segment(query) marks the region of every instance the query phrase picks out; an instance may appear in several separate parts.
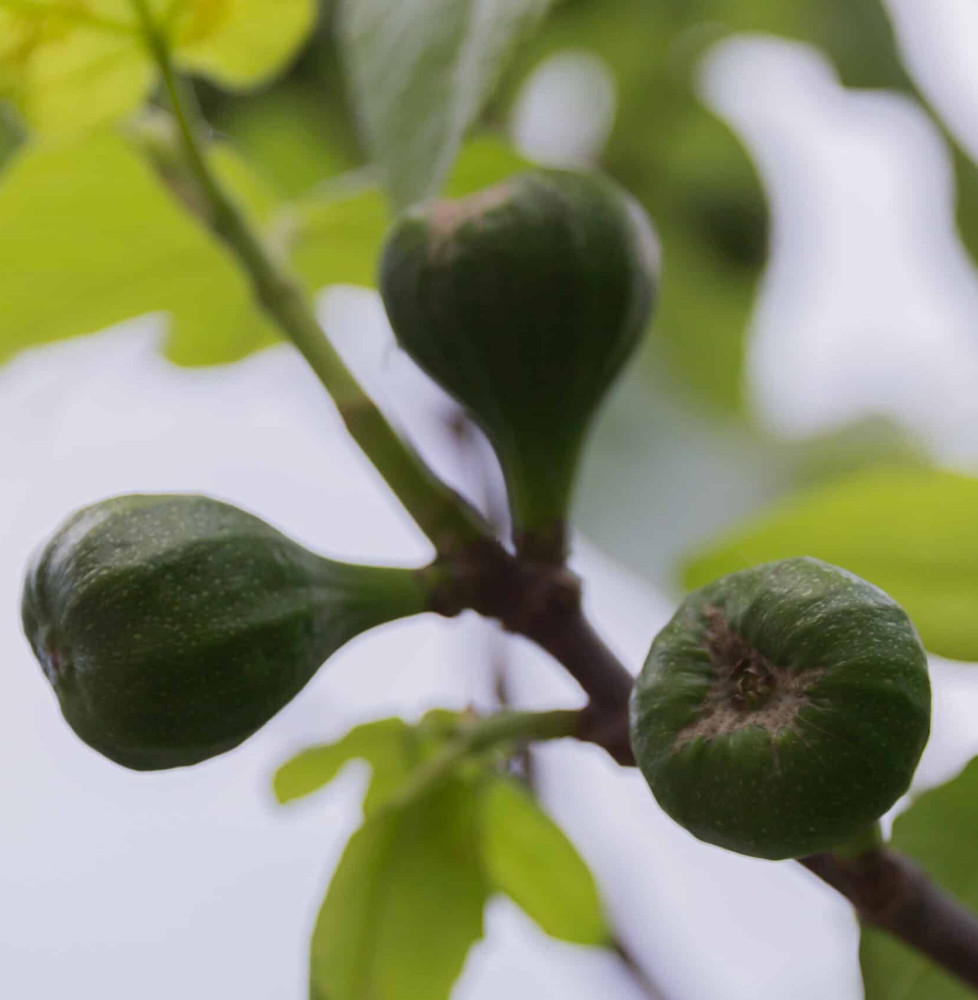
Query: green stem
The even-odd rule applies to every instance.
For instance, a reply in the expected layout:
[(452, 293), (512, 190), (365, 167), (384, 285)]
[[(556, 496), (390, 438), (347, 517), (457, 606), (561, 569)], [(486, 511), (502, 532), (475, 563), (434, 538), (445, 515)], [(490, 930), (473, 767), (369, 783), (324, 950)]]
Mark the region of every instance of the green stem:
[(490, 534), (481, 516), (470, 505), (438, 479), (421, 458), (398, 434), (356, 380), (325, 336), (299, 282), (281, 262), (275, 259), (211, 170), (198, 135), (197, 116), (192, 100), (183, 95), (165, 37), (154, 21), (146, 0), (132, 0), (140, 19), (147, 44), (159, 70), (179, 130), (188, 167), (207, 206), (211, 228), (229, 245), (250, 277), (257, 298), (285, 335), (294, 343), (332, 397), (348, 431), (440, 554), (456, 551)]
[(831, 853), (845, 860), (854, 860), (873, 851), (880, 849), (884, 844), (882, 829), (879, 821), (874, 821), (858, 831), (842, 844), (836, 846)]
[(583, 715), (577, 710), (554, 710), (545, 712), (528, 712), (504, 711), (482, 718), (462, 722), (452, 740), (408, 781), (398, 793), (385, 803), (385, 808), (398, 808), (418, 799), (444, 780), (461, 764), (470, 758), (504, 746), (516, 746), (540, 740), (558, 739), (576, 736)]

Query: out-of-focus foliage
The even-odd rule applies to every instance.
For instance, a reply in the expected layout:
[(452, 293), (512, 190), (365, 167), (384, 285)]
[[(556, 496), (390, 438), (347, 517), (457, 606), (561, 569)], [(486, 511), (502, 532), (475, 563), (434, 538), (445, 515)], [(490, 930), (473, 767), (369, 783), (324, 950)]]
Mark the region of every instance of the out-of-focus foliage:
[(810, 555), (847, 569), (880, 587), (906, 608), (929, 650), (954, 659), (978, 660), (978, 627), (973, 610), (978, 606), (978, 533), (975, 529), (978, 506), (978, 479), (934, 470), (912, 468), (870, 470), (811, 490), (782, 502), (722, 538), (686, 564), (682, 582), (692, 590), (724, 575), (759, 563), (800, 555)]
[(274, 781), (274, 790), (279, 803), (286, 804), (313, 793), (333, 781), (343, 767), (354, 759), (361, 759), (370, 764), (372, 776), (364, 806), (365, 812), (370, 812), (375, 803), (384, 801), (402, 784), (418, 754), (416, 733), (402, 719), (394, 717), (357, 726), (337, 742), (308, 748), (277, 770)]
[(663, 244), (664, 272), (654, 334), (671, 368), (704, 399), (725, 410), (739, 409), (744, 335), (765, 253), (767, 211), (754, 167), (735, 136), (700, 101), (695, 88), (698, 57), (715, 33), (686, 35), (686, 29), (715, 17), (710, 4), (647, 3), (643, 0), (569, 0), (554, 10), (542, 35), (526, 49), (519, 81), (545, 56), (567, 49), (582, 49), (602, 57), (618, 82), (618, 113), (601, 163), (641, 200), (652, 216)]
[[(298, 201), (290, 211), (286, 223), (289, 245), (294, 265), (311, 290), (334, 284), (352, 284), (372, 287), (376, 284), (378, 255), (391, 217), (386, 200), (378, 188), (355, 177), (347, 181), (341, 179), (334, 185)], [(450, 197), (461, 197), (504, 179), (527, 165), (508, 145), (490, 136), (471, 141), (462, 151), (446, 184), (444, 193)]]
[(472, 944), (483, 935), (483, 909), (489, 890), (479, 860), (478, 809), (470, 784), (453, 777), (422, 796), (403, 805), (375, 812), (348, 843), (317, 919), (311, 943), (310, 1000), (441, 1000), (448, 997)]
[[(110, 132), (93, 132), (75, 142), (55, 145), (29, 144), (19, 149), (0, 177), (0, 296), (0, 360), (24, 348), (98, 330), (137, 315), (165, 310), (171, 318), (166, 354), (182, 364), (200, 364), (230, 361), (273, 341), (273, 332), (256, 309), (245, 277), (218, 243), (207, 233), (124, 140)], [(247, 169), (237, 164), (226, 173), (247, 174)]]
[(416, 727), (394, 717), (360, 725), (336, 742), (307, 749), (279, 768), (273, 787), (280, 803), (292, 802), (325, 787), (353, 758), (368, 761), (372, 771), (364, 802), (365, 822), (347, 845), (322, 906), (312, 940), (310, 977), (311, 997), (324, 1000), (445, 1000), (470, 948), (482, 935), (482, 912), (491, 892), (506, 893), (550, 935), (576, 944), (606, 946), (611, 938), (593, 877), (572, 844), (515, 779), (498, 774), (496, 756), (462, 755), (443, 764), (462, 716), (445, 710), (428, 713)]
[[(568, 0), (555, 8), (543, 33), (530, 44), (508, 86), (509, 97), (545, 55), (573, 47), (601, 55), (618, 84), (618, 114), (602, 163), (641, 199), (655, 220), (663, 241), (665, 267), (661, 302), (654, 335), (673, 374), (705, 403), (729, 412), (741, 408), (744, 343), (766, 253), (767, 206), (754, 166), (736, 138), (698, 98), (699, 60), (712, 43), (733, 32), (764, 32), (812, 43), (835, 63), (845, 86), (888, 88), (916, 97), (916, 90), (901, 62), (891, 26), (881, 0), (688, 0)], [(978, 254), (978, 171), (954, 145), (959, 192), (958, 224), (969, 249)]]
[[(150, 119), (138, 142), (172, 183), (169, 189), (132, 146), (112, 132), (99, 130), (57, 145), (33, 142), (22, 147), (0, 176), (0, 222), (5, 236), (0, 250), (0, 361), (24, 348), (89, 333), (144, 313), (165, 312), (170, 320), (165, 350), (170, 359), (185, 366), (231, 362), (275, 341), (277, 336), (258, 308), (245, 279), (219, 241), (194, 219), (195, 191), (170, 177), (166, 123)], [(374, 284), (378, 249), (390, 220), (384, 200), (375, 186), (350, 192), (331, 190), (292, 205), (280, 205), (279, 198), (228, 145), (217, 142), (209, 151), (214, 167), (260, 228), (291, 245), (299, 272), (313, 290), (335, 283)], [(500, 179), (523, 165), (504, 144), (482, 140), (461, 156), (448, 189), (460, 193)], [(154, 143), (158, 123), (164, 125), (159, 148)]]
[[(974, 832), (978, 824), (978, 761), (974, 761), (954, 780), (921, 796), (893, 824), (892, 846), (916, 861), (945, 890), (973, 909), (978, 909), (978, 859), (974, 847)], [(860, 952), (866, 1000), (966, 1000), (974, 995), (972, 990), (893, 937), (868, 927), (863, 927)]]
[(611, 938), (593, 877), (568, 838), (539, 807), (530, 794), (512, 778), (497, 778), (488, 783), (481, 796), (482, 856), (494, 888), (506, 893), (532, 917), (545, 932), (573, 943), (596, 946), (608, 944)]
[[(0, 97), (11, 97), (33, 128), (50, 133), (67, 133), (120, 118), (137, 107), (148, 95), (157, 75), (132, 0), (0, 0)], [(170, 42), (175, 61), (181, 66), (206, 75), (224, 87), (242, 88), (260, 84), (277, 72), (302, 42), (312, 26), (316, 11), (316, 0), (240, 0), (217, 4), (209, 0), (146, 0)]]
[(403, 208), (437, 191), (447, 174), (467, 132), (494, 87), (511, 49), (537, 24), (552, 0), (340, 0), (339, 26), (344, 61), (347, 65), (353, 106), (372, 156), (382, 171), (385, 186), (396, 208)]
[(236, 101), (224, 105), (217, 128), (289, 198), (299, 198), (334, 176), (354, 169), (359, 165), (349, 132), (349, 123), (339, 107), (324, 100), (312, 87), (287, 82), (281, 86), (258, 95), (243, 104)]

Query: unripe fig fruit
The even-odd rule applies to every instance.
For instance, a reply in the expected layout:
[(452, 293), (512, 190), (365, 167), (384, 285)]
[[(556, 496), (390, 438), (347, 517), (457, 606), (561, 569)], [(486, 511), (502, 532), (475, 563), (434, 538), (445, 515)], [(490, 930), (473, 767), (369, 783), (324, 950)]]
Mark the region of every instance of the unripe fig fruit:
[(596, 174), (534, 169), (462, 200), (427, 203), (409, 212), (389, 234), (380, 267), (380, 289), (397, 340), (414, 361), (466, 407), (492, 440), (505, 474), (518, 542), (547, 554), (562, 551), (563, 528), (586, 426), (612, 382), (639, 343), (649, 321), (657, 277), (658, 246), (645, 213), (624, 190)]
[(929, 734), (930, 692), (925, 652), (906, 613), (882, 591), (845, 571), (811, 558), (792, 558), (732, 574), (691, 593), (654, 642), (633, 693), (631, 735), (636, 760), (660, 805), (672, 818), (702, 840), (747, 855), (770, 859), (799, 857), (842, 846), (882, 815), (907, 789)]
[(28, 639), (58, 697), (65, 718), (80, 738), (110, 759), (139, 771), (190, 765), (234, 748), (275, 715), (307, 682), (328, 657), (350, 639), (373, 626), (425, 610), (426, 597), (418, 575), (409, 571), (339, 564), (312, 553), (253, 516), (227, 504), (202, 496), (130, 496), (113, 498), (74, 513), (38, 553), (28, 571), (22, 601), (23, 623)]

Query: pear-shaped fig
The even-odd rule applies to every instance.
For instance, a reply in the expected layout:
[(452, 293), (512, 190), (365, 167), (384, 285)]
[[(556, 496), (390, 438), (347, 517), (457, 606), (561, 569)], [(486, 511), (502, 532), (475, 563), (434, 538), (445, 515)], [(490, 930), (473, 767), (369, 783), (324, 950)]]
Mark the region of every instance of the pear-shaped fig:
[(227, 504), (203, 496), (132, 496), (112, 498), (73, 514), (38, 553), (28, 571), (22, 602), (23, 625), (32, 647), (58, 697), (65, 718), (81, 739), (112, 760), (136, 770), (153, 770), (193, 764), (235, 747), (276, 714), (309, 680), (328, 657), (351, 638), (379, 624), (424, 611), (426, 599), (420, 578), (410, 571), (339, 564), (312, 553), (253, 516)]
[(418, 206), (399, 221), (388, 238), (380, 268), (380, 290), (397, 340), (414, 361), (466, 407), (492, 440), (505, 474), (518, 545), (546, 557), (562, 554), (564, 525), (583, 438), (590, 418), (647, 329), (656, 288), (658, 249), (649, 221), (635, 201), (614, 183), (596, 174), (537, 169), (459, 201), (438, 201)]
[(634, 755), (659, 804), (672, 818), (702, 840), (744, 854), (771, 859), (799, 857), (841, 846), (859, 836), (906, 791), (929, 735), (930, 691), (925, 653), (906, 613), (881, 590), (847, 572), (811, 558), (792, 558), (732, 574), (691, 593), (654, 642), (633, 694), (631, 730)]

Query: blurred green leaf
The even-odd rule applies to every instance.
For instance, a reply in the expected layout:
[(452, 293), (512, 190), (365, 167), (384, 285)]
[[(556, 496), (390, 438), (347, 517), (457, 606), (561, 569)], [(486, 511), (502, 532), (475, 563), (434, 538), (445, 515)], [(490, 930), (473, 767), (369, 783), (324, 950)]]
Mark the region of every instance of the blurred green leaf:
[[(71, 133), (117, 119), (138, 107), (146, 98), (156, 78), (156, 69), (144, 43), (133, 0), (0, 0), (0, 97), (13, 100), (33, 128), (50, 133)], [(295, 51), (311, 29), (317, 9), (314, 0), (232, 0), (218, 4), (210, 0), (151, 0), (150, 7), (166, 27), (177, 65), (205, 74), (226, 87), (241, 87), (259, 84), (276, 72)]]
[(679, 373), (687, 386), (721, 410), (738, 412), (743, 404), (743, 370), (747, 332), (757, 293), (759, 276), (767, 251), (767, 209), (756, 172), (743, 147), (726, 125), (707, 110), (688, 107), (684, 124), (673, 127), (670, 148), (662, 157), (658, 190), (649, 194), (654, 218), (663, 246), (663, 279), (652, 335), (660, 353), (673, 372)]
[(978, 661), (978, 479), (941, 471), (907, 468), (870, 470), (801, 494), (780, 503), (722, 537), (686, 562), (682, 582), (691, 589), (748, 566), (792, 556), (810, 555), (840, 566), (881, 587), (906, 609), (930, 651), (955, 659)]
[(488, 891), (479, 860), (478, 809), (473, 786), (451, 778), (419, 799), (397, 809), (378, 810), (351, 839), (335, 873), (314, 930), (311, 947), (310, 1000), (445, 1000), (460, 973), (471, 945), (483, 936), (482, 914)]
[(448, 173), (465, 134), (475, 121), (497, 81), (501, 69), (513, 49), (541, 19), (552, 0), (343, 0), (340, 9), (340, 35), (355, 109), (372, 156), (381, 168), (386, 188), (396, 208), (402, 208), (437, 191)]
[(288, 803), (317, 791), (332, 781), (346, 764), (355, 759), (363, 759), (372, 766), (372, 778), (364, 810), (369, 812), (401, 784), (414, 763), (412, 730), (404, 721), (395, 717), (364, 724), (353, 729), (337, 742), (308, 748), (280, 767), (274, 778), (274, 791), (279, 803)]
[[(387, 204), (377, 188), (339, 181), (320, 194), (307, 197), (288, 209), (289, 243), (293, 265), (310, 290), (315, 290), (333, 284), (375, 285), (378, 257), (390, 220)], [(494, 138), (482, 137), (469, 143), (464, 147), (446, 184), (445, 193), (451, 197), (461, 197), (497, 182), (526, 167), (527, 163), (506, 144)]]
[[(893, 824), (892, 846), (914, 859), (944, 889), (970, 908), (978, 910), (978, 854), (975, 850), (975, 830), (978, 825), (978, 761), (973, 761), (956, 779), (922, 795)], [(907, 947), (892, 937), (865, 926), (862, 931), (860, 955), (867, 1000), (967, 1000), (974, 993), (963, 984), (932, 964), (917, 951)]]
[(71, 132), (118, 118), (137, 107), (148, 93), (156, 74), (139, 38), (132, 9), (127, 0), (91, 0), (80, 5), (60, 0), (40, 0), (26, 4), (11, 0), (0, 0), (0, 97), (12, 99), (31, 126), (45, 132)]
[(450, 198), (462, 198), (498, 183), (515, 174), (530, 167), (531, 163), (519, 154), (511, 145), (495, 135), (484, 134), (475, 136), (463, 146), (443, 187), (443, 196)]
[(281, 203), (280, 193), (253, 170), (248, 162), (242, 158), (235, 148), (223, 141), (216, 141), (211, 144), (207, 152), (209, 162), (221, 184), (234, 195), (238, 203), (255, 224), (261, 228), (270, 224)]
[(547, 934), (578, 944), (597, 946), (606, 945), (611, 937), (593, 877), (585, 863), (567, 837), (542, 810), (527, 791), (511, 778), (494, 778), (483, 789), (481, 802), (482, 855), (487, 875), (494, 889), (505, 893), (532, 917)]
[(339, 110), (317, 86), (301, 85), (290, 82), (244, 100), (236, 99), (223, 105), (215, 124), (219, 132), (228, 135), (231, 141), (290, 197), (299, 197), (327, 179), (354, 168), (356, 163), (348, 146), (345, 118), (340, 120)]
[[(756, 170), (737, 138), (700, 102), (697, 92), (698, 64), (712, 43), (734, 32), (764, 33), (804, 41), (823, 51), (837, 68), (844, 86), (889, 88), (920, 101), (920, 94), (902, 62), (883, 0), (667, 0), (653, 4), (643, 0), (575, 0), (556, 6), (543, 31), (532, 41), (507, 84), (509, 100), (545, 56), (569, 49), (581, 49), (601, 56), (615, 75), (619, 108), (603, 161), (609, 172), (636, 194), (654, 218), (663, 244), (664, 270), (661, 301), (653, 330), (657, 356), (664, 358), (674, 379), (723, 412), (741, 412), (744, 345), (766, 253), (767, 205)], [(963, 240), (973, 255), (978, 256), (978, 171), (952, 139), (958, 190), (957, 223)]]
[(242, 89), (260, 85), (282, 69), (303, 43), (314, 26), (318, 11), (318, 0), (181, 0), (182, 13), (175, 18), (172, 34), (175, 60), (181, 67), (204, 75), (225, 88)]
[(506, 90), (510, 101), (544, 58), (569, 50), (582, 50), (601, 57), (614, 76), (617, 87), (617, 113), (602, 159), (602, 166), (638, 198), (651, 214), (663, 245), (663, 281), (653, 329), (655, 361), (664, 360), (671, 376), (722, 413), (740, 412), (742, 405), (742, 374), (745, 338), (767, 249), (767, 206), (755, 167), (738, 138), (699, 100), (698, 67), (707, 45), (723, 31), (720, 0), (649, 3), (645, 0), (577, 0), (557, 6), (540, 34), (530, 43)]
[(93, 332), (135, 316), (164, 310), (171, 318), (165, 354), (179, 364), (197, 365), (233, 361), (274, 340), (273, 331), (257, 310), (251, 290), (227, 251), (199, 224), (124, 141), (114, 134), (98, 132), (72, 143), (56, 145), (30, 144), (17, 151), (0, 176), (0, 302), (0, 361), (24, 348)]
[(389, 221), (386, 203), (378, 189), (371, 186), (348, 185), (340, 181), (329, 190), (319, 195), (309, 197), (287, 210), (288, 243), (293, 266), (309, 290), (314, 291), (333, 284), (348, 284), (372, 287), (376, 284), (377, 258)]

